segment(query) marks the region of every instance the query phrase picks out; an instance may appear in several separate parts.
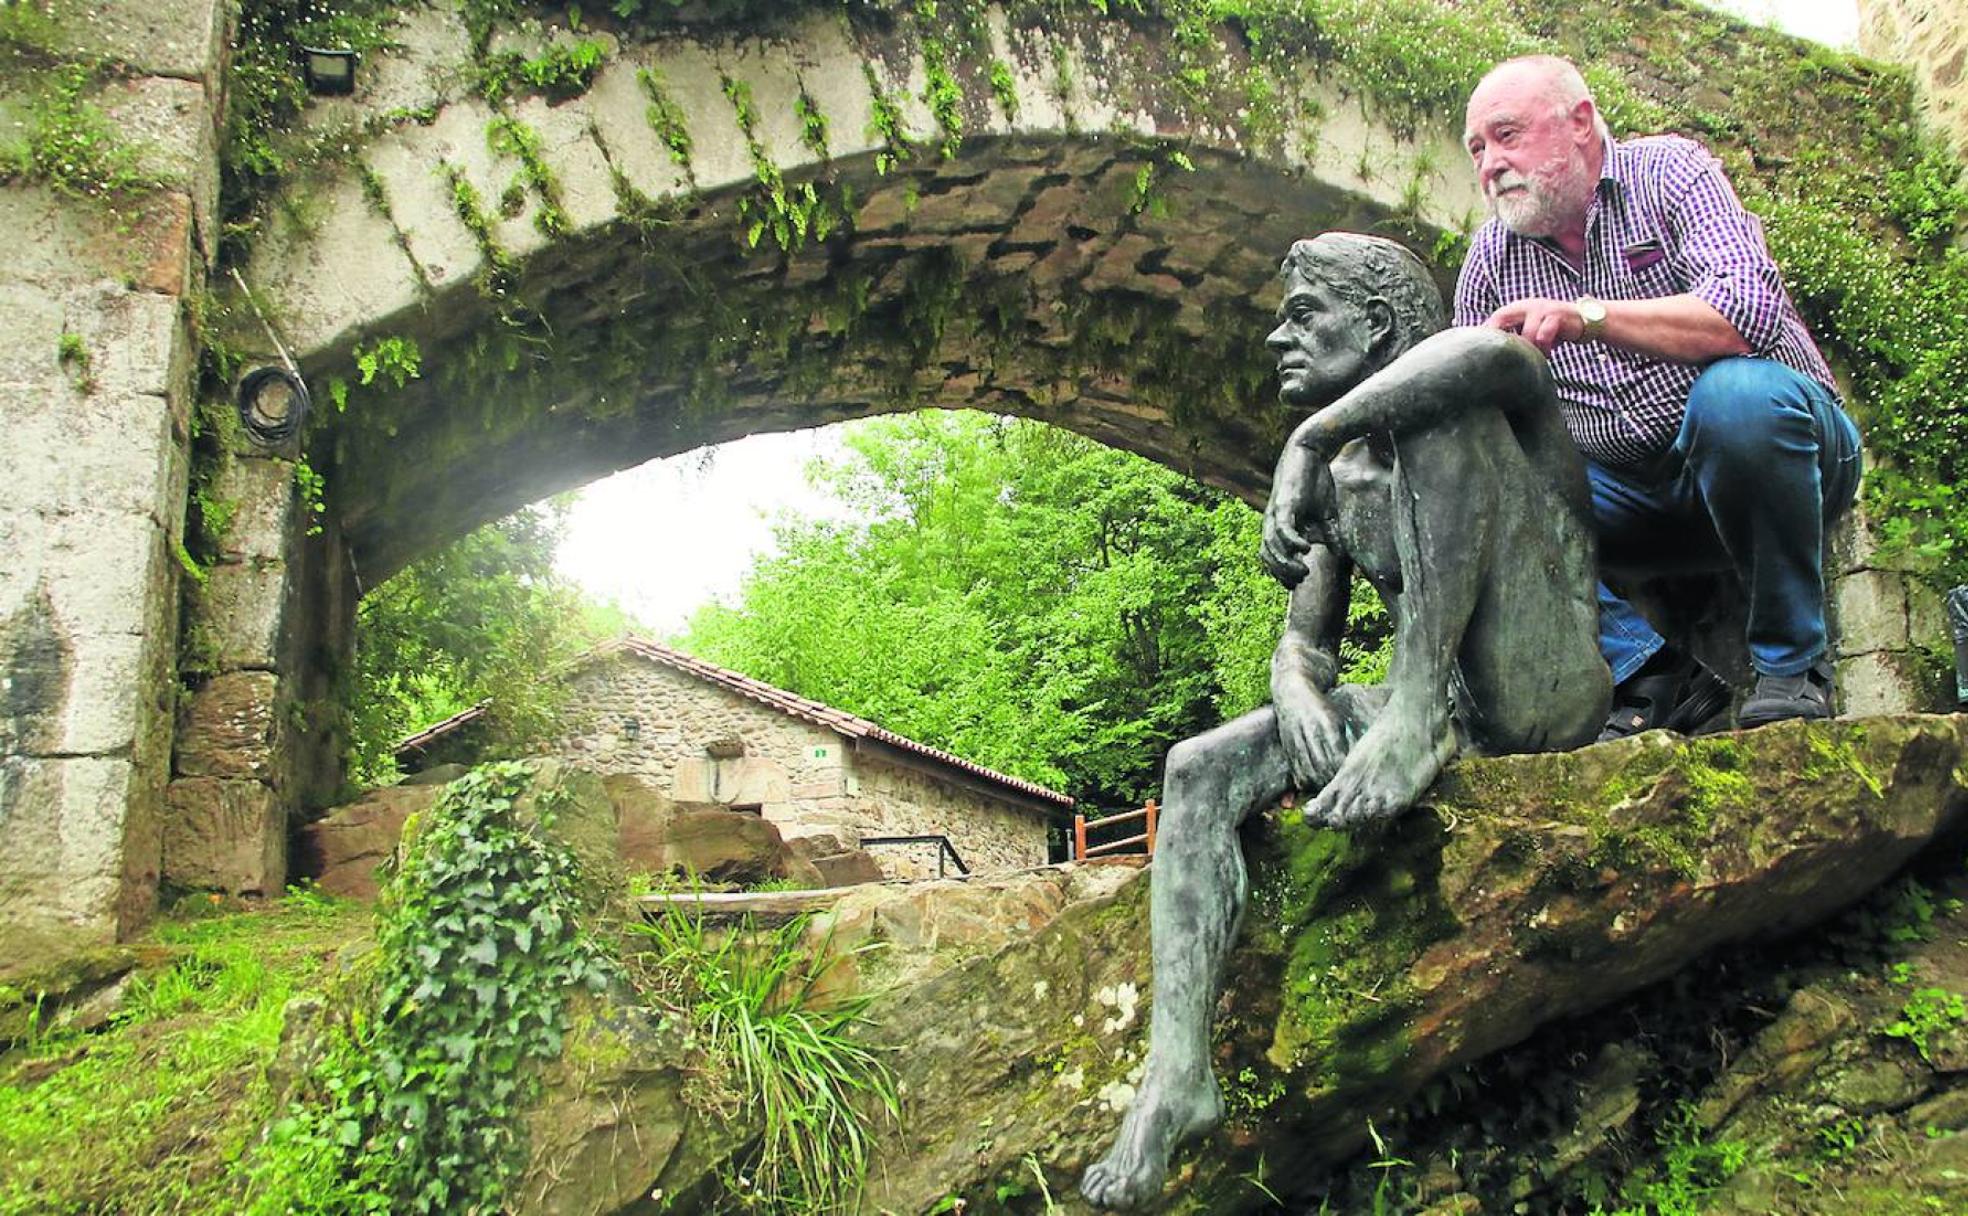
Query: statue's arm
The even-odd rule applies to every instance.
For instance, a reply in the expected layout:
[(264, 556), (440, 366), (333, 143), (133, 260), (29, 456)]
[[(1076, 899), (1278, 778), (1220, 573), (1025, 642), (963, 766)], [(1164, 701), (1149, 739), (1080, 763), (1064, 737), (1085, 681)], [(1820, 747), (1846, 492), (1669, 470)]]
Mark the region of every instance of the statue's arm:
[(1550, 393), (1548, 366), (1533, 346), (1517, 336), (1477, 326), (1444, 330), (1422, 341), (1331, 404), (1308, 417), (1292, 435), (1289, 447), (1307, 449), (1321, 464), (1349, 441), (1375, 432), (1400, 433), (1426, 428), (1479, 403), (1513, 414)]
[(1328, 544), (1316, 543), (1303, 555), (1307, 574), (1291, 591), (1284, 628), (1272, 658), (1271, 689), (1279, 736), (1285, 750), (1295, 786), (1312, 790), (1323, 786), (1337, 770), (1348, 749), (1344, 719), (1327, 695), (1337, 682), (1339, 645), (1343, 634), (1351, 580), (1351, 563)]

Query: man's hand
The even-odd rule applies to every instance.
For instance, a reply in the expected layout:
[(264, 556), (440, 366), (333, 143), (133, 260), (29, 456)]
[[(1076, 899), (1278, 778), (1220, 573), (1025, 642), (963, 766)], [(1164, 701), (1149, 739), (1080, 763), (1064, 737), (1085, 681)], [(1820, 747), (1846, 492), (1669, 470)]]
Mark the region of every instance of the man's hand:
[(1331, 476), (1323, 453), (1294, 441), (1287, 444), (1277, 467), (1264, 514), (1260, 555), (1268, 571), (1288, 589), (1296, 587), (1307, 575), (1304, 556), (1312, 545), (1303, 528), (1303, 521), (1317, 516), (1320, 505), (1332, 495)]
[(1586, 323), (1573, 302), (1536, 298), (1530, 298), (1506, 304), (1491, 315), (1485, 323), (1489, 327), (1520, 335), (1548, 356), (1558, 343), (1581, 341)]
[(1346, 723), (1328, 697), (1300, 673), (1274, 670), (1272, 682), (1273, 705), (1279, 736), (1285, 751), (1295, 788), (1310, 790), (1322, 789), (1337, 772), (1347, 753)]

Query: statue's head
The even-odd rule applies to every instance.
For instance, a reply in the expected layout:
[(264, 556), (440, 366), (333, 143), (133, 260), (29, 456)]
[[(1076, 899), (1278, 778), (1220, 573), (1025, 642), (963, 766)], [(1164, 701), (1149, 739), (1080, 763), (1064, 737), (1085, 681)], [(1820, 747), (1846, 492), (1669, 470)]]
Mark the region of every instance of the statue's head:
[(1420, 260), (1397, 242), (1362, 234), (1331, 232), (1294, 243), (1280, 270), (1285, 292), (1278, 310), (1279, 324), (1266, 341), (1278, 360), (1281, 400), (1292, 405), (1319, 409), (1446, 324), (1439, 290)]

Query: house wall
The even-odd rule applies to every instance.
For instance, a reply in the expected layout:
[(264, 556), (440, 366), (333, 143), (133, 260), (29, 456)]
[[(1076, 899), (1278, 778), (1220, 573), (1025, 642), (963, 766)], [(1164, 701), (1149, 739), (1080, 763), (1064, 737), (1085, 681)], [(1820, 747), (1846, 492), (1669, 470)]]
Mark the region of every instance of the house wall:
[[(863, 835), (945, 835), (974, 874), (1042, 865), (1047, 861), (1046, 820), (1042, 813), (964, 787), (938, 781), (918, 771), (883, 763), (862, 752), (850, 754), (850, 818)], [(880, 846), (869, 850), (891, 875), (913, 879), (936, 877), (938, 847), (932, 845)]]
[[(551, 751), (599, 772), (638, 774), (677, 801), (754, 805), (788, 837), (832, 833), (855, 845), (863, 836), (941, 834), (948, 836), (973, 873), (1042, 864), (1047, 860), (1044, 816), (977, 792), (852, 752), (850, 742), (833, 732), (652, 661), (617, 654), (587, 665), (573, 675)], [(891, 877), (922, 878), (936, 875), (936, 848), (932, 846), (881, 846), (870, 852)], [(744, 742), (742, 757), (719, 759), (708, 755), (712, 744), (736, 738)], [(633, 739), (624, 727), (630, 717), (639, 723)]]

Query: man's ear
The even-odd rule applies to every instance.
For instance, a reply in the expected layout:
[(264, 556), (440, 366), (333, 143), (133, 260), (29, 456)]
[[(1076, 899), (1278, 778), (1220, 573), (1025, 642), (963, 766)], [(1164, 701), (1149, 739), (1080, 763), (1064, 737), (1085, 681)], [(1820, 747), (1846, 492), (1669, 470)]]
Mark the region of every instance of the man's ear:
[(1581, 138), (1587, 141), (1593, 140), (1597, 134), (1596, 117), (1597, 113), (1596, 104), (1593, 99), (1587, 97), (1579, 100), (1572, 109), (1571, 118), (1575, 130), (1581, 132)]
[(1377, 354), (1384, 354), (1396, 331), (1396, 318), (1391, 304), (1384, 297), (1373, 297), (1366, 302), (1365, 309), (1370, 338), (1370, 350)]

